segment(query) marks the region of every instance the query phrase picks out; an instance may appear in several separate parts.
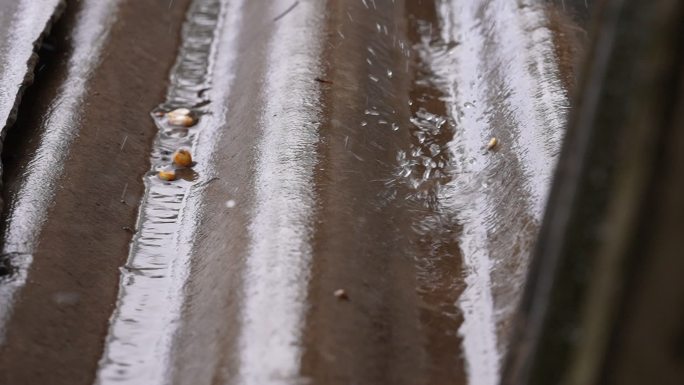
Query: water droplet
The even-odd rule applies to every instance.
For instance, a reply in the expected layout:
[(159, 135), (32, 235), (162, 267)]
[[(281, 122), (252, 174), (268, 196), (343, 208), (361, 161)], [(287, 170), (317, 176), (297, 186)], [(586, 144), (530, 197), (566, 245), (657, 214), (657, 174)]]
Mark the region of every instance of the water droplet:
[(441, 153), (441, 148), (438, 144), (434, 143), (429, 146), (429, 150), (432, 157), (434, 157)]
[(228, 208), (233, 208), (237, 205), (236, 204), (235, 200), (231, 200), (233, 199), (226, 201), (225, 206)]

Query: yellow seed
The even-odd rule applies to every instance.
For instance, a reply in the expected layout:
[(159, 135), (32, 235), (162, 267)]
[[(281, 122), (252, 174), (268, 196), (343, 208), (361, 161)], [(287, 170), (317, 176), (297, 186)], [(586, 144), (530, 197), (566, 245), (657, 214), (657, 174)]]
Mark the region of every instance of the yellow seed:
[(173, 161), (177, 166), (184, 167), (190, 167), (192, 164), (192, 157), (190, 152), (184, 149), (178, 149), (173, 155)]
[(191, 111), (186, 108), (179, 108), (169, 112), (166, 114), (168, 122), (172, 125), (178, 126), (189, 127), (195, 124), (197, 120), (193, 116)]
[(176, 179), (176, 174), (174, 170), (160, 170), (158, 174), (159, 178), (165, 181), (172, 181)]
[(195, 123), (195, 119), (190, 116), (169, 116), (168, 118), (168, 122), (172, 125), (176, 126), (189, 127), (193, 126)]
[(497, 138), (493, 137), (492, 137), (488, 143), (487, 146), (487, 150), (492, 150), (497, 146), (499, 142)]
[(187, 108), (178, 108), (176, 109), (175, 109), (170, 112), (171, 114), (184, 115), (189, 115), (191, 114), (191, 110)]

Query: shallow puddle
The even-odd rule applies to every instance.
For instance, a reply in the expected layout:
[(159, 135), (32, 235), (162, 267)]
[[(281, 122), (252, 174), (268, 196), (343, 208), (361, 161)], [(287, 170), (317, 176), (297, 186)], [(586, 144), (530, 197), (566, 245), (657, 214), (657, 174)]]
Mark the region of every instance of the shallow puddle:
[[(117, 306), (112, 316), (110, 329), (97, 377), (97, 383), (162, 383), (169, 372), (168, 361), (174, 332), (177, 326), (181, 304), (183, 300), (182, 290), (188, 267), (188, 248), (192, 242), (194, 224), (190, 214), (185, 213), (190, 194), (198, 194), (203, 186), (213, 181), (202, 173), (208, 166), (198, 163), (192, 168), (182, 168), (175, 171), (175, 180), (168, 181), (160, 179), (159, 172), (172, 168), (172, 154), (179, 149), (189, 149), (190, 153), (210, 152), (206, 140), (217, 129), (213, 120), (203, 118), (209, 111), (210, 100), (208, 91), (212, 85), (214, 66), (218, 42), (226, 18), (227, 0), (197, 0), (191, 4), (182, 33), (182, 42), (176, 63), (172, 70), (166, 101), (150, 114), (159, 130), (154, 142), (150, 159), (151, 169), (144, 178), (145, 189), (127, 263), (121, 270), (121, 281)], [(189, 108), (198, 121), (189, 127), (180, 127), (169, 121), (166, 113), (178, 108)], [(195, 160), (206, 161), (206, 156), (199, 156)]]

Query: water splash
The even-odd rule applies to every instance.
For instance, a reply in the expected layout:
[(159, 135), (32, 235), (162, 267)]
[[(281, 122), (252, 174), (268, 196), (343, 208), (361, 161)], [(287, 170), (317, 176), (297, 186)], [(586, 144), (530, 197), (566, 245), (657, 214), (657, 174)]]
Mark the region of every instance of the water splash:
[[(536, 1), (526, 1), (526, 8), (504, 0), (466, 2), (457, 0), (441, 0), (439, 6), (441, 37), (445, 44), (442, 53), (434, 57), (434, 67), (447, 81), (444, 88), (457, 131), (449, 149), (454, 156), (451, 165), (454, 178), (443, 191), (444, 203), (450, 205), (463, 227), (460, 242), (466, 276), (466, 288), (458, 302), (465, 319), (460, 329), (470, 381), (477, 384), (492, 385), (498, 383), (500, 359), (506, 348), (507, 323), (519, 298), (530, 252), (533, 246), (562, 133), (568, 103), (565, 91), (561, 87), (549, 30), (544, 27), (545, 16)], [(485, 151), (491, 137), (497, 137), (500, 143), (495, 151)]]

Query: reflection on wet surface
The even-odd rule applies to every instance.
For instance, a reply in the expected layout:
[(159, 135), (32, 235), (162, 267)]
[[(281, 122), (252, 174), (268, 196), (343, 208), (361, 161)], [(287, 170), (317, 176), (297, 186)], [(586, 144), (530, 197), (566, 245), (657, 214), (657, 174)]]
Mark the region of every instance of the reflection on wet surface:
[[(111, 322), (109, 334), (98, 373), (97, 383), (162, 383), (169, 372), (168, 365), (172, 337), (183, 297), (180, 288), (186, 275), (187, 254), (183, 243), (192, 241), (183, 236), (181, 223), (189, 194), (196, 192), (212, 180), (197, 174), (193, 169), (176, 169), (172, 180), (164, 180), (162, 171), (169, 170), (174, 152), (187, 147), (191, 152), (207, 150), (206, 144), (200, 144), (200, 136), (207, 136), (214, 130), (202, 120), (210, 102), (207, 92), (212, 84), (212, 65), (216, 53), (218, 38), (225, 22), (226, 0), (199, 0), (192, 3), (182, 34), (182, 42), (176, 63), (171, 72), (171, 79), (166, 101), (150, 114), (159, 130), (152, 149), (151, 160), (152, 169), (144, 178), (146, 187), (127, 263), (122, 269), (119, 297)], [(192, 124), (175, 124), (180, 107), (190, 109)], [(193, 125), (196, 115), (200, 118), (198, 125)], [(202, 165), (198, 165), (197, 170), (206, 169)]]
[(40, 41), (40, 37), (50, 28), (54, 20), (61, 11), (62, 0), (33, 1), (29, 0), (14, 1), (10, 0), (1, 0), (0, 5), (0, 130), (3, 139), (6, 125), (11, 124), (11, 115), (16, 112), (15, 108), (23, 88), (33, 75), (33, 67), (37, 60), (34, 53), (36, 43)]
[[(420, 5), (380, 5), (370, 1), (338, 8), (346, 27), (336, 26), (333, 55), (353, 49), (347, 70), (341, 62), (327, 74), (317, 70), (318, 47), (302, 41), (298, 52), (291, 44), (303, 35), (318, 35), (312, 4), (277, 4), (273, 9), (290, 11), (275, 21), (261, 92), (264, 103), (251, 180), (244, 188), (253, 190), (253, 214), (249, 215), (244, 256), (227, 255), (239, 262), (238, 306), (232, 332), (214, 349), (235, 351), (214, 365), (235, 371), (232, 383), (298, 383), (301, 360), (305, 377), (326, 384), (335, 372), (343, 378), (400, 383), (421, 379), (430, 382), (495, 384), (506, 345), (507, 323), (518, 298), (561, 134), (567, 100), (554, 65), (554, 51), (541, 7), (516, 8), (504, 3), (426, 2)], [(148, 333), (172, 326), (175, 311), (151, 306), (179, 306), (183, 298), (159, 298), (173, 286), (182, 285), (183, 277), (173, 274), (174, 264), (192, 262), (178, 248), (179, 213), (194, 216), (193, 210), (183, 206), (193, 182), (162, 183), (150, 175), (136, 238), (123, 280), (119, 309), (115, 314), (107, 354), (102, 362), (101, 378), (136, 379), (130, 368), (115, 376), (113, 370), (163, 340), (173, 344), (172, 332)], [(208, 59), (199, 59), (194, 79), (185, 79), (177, 66), (164, 110), (195, 104), (201, 122), (196, 128), (168, 127), (162, 119), (152, 165), (166, 165), (169, 153), (180, 146), (192, 147), (197, 133), (209, 125), (204, 94), (212, 85), (205, 77)], [(168, 346), (137, 368), (163, 368)], [(211, 52), (206, 41), (178, 57), (189, 58)], [(358, 272), (362, 265), (370, 272), (391, 271), (391, 276), (377, 281)], [(361, 30), (373, 35), (361, 47), (348, 46)], [(376, 354), (401, 345), (411, 348), (378, 361)], [(340, 289), (349, 297), (348, 310), (331, 300)], [(393, 25), (393, 15), (406, 13), (410, 25)], [(356, 335), (382, 338), (372, 343), (348, 335), (352, 329)], [(148, 341), (142, 345), (136, 331), (147, 330)], [(138, 303), (138, 311), (125, 318), (122, 312)], [(368, 301), (376, 295), (385, 300), (383, 307)], [(316, 84), (315, 79), (326, 92), (318, 102)], [(216, 24), (206, 23), (208, 37), (217, 30)], [(182, 334), (193, 333), (191, 317)], [(338, 243), (349, 235), (357, 245)], [(498, 144), (488, 151), (487, 143), (495, 136)], [(123, 354), (127, 339), (134, 354)], [(392, 249), (376, 249), (395, 239)], [(348, 348), (358, 356), (338, 356)], [(415, 368), (407, 372), (401, 363), (412, 363)], [(368, 202), (349, 200), (362, 195)], [(406, 372), (401, 382), (394, 372)], [(368, 291), (367, 297), (358, 294), (361, 287)], [(327, 362), (335, 356), (336, 369)], [(149, 275), (149, 284), (139, 281)]]
[[(13, 198), (9, 207), (3, 233), (2, 255), (10, 256), (9, 261), (13, 268), (13, 275), (0, 283), (0, 342), (4, 334), (4, 325), (10, 312), (14, 293), (23, 286), (27, 278), (28, 269), (32, 261), (32, 254), (61, 174), (61, 167), (68, 153), (68, 149), (78, 132), (79, 120), (78, 116), (90, 74), (98, 64), (99, 54), (106, 39), (115, 16), (118, 3), (115, 1), (103, 3), (96, 1), (85, 1), (80, 12), (80, 18), (86, 20), (73, 31), (72, 39), (73, 53), (68, 65), (66, 82), (42, 122), (42, 133), (39, 146), (28, 165), (23, 171), (22, 184)], [(27, 16), (23, 19), (31, 19)]]
[[(501, 357), (506, 348), (508, 322), (518, 301), (524, 280), (530, 251), (534, 243), (563, 129), (568, 101), (558, 74), (551, 32), (546, 26), (546, 17), (542, 5), (529, 2), (523, 6), (504, 1), (440, 1), (439, 11), (445, 50), (435, 61), (435, 70), (448, 80), (445, 90), (449, 104), (449, 112), (457, 127), (451, 145), (453, 178), (443, 196), (446, 205), (450, 205), (463, 229), (459, 241), (464, 260), (465, 290), (458, 302), (465, 318), (460, 330), (464, 340), (463, 348), (471, 383), (494, 384), (498, 381)], [(492, 136), (499, 142), (493, 152), (485, 150)]]
[[(434, 0), (274, 1), (268, 5), (240, 0), (195, 0), (189, 9), (175, 66), (171, 71), (166, 100), (150, 114), (157, 128), (137, 221), (127, 261), (120, 271), (119, 292), (95, 381), (102, 384), (209, 383), (250, 384), (496, 384), (508, 340), (508, 323), (519, 298), (563, 130), (570, 82), (558, 63), (560, 55), (554, 29), (548, 25), (547, 5), (538, 1)], [(85, 1), (86, 31), (77, 30), (68, 84), (47, 116), (40, 149), (26, 171), (26, 182), (12, 206), (3, 252), (15, 254), (16, 283), (0, 283), (0, 294), (9, 297), (25, 278), (33, 246), (58, 177), (51, 166), (62, 161), (78, 127), (78, 105), (118, 4), (97, 5)], [(189, 148), (195, 163), (163, 181), (157, 172), (171, 168), (172, 154), (180, 148)], [(189, 107), (193, 116), (170, 117), (166, 112)], [(76, 299), (68, 293), (56, 293), (56, 301), (69, 304)]]
[[(321, 37), (323, 2), (302, 2), (288, 15), (278, 19), (269, 43), (265, 81), (262, 91), (265, 104), (260, 118), (262, 137), (258, 144), (254, 181), (254, 212), (249, 229), (251, 240), (243, 276), (243, 304), (240, 322), (241, 333), (238, 343), (240, 366), (234, 384), (282, 384), (298, 383), (302, 350), (300, 345), (305, 323), (307, 289), (313, 255), (310, 241), (314, 230), (314, 214), (317, 204), (314, 192), (314, 174), (317, 163), (321, 109), (319, 101), (319, 85), (312, 80), (320, 71)], [(287, 1), (274, 1), (274, 9), (282, 9), (291, 3)]]

